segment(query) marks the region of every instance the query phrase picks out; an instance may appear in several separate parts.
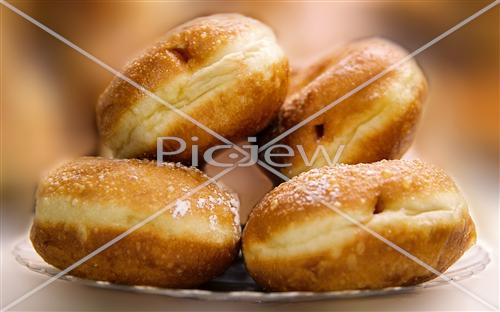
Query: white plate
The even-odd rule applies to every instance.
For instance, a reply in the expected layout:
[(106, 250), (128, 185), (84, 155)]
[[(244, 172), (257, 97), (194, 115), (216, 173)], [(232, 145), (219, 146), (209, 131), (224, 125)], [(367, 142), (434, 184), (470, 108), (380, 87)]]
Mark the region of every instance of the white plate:
[[(412, 287), (393, 287), (376, 290), (355, 290), (324, 292), (266, 292), (261, 290), (247, 274), (240, 258), (222, 275), (197, 289), (170, 289), (146, 286), (132, 286), (115, 284), (103, 281), (96, 281), (79, 278), (69, 275), (65, 275), (59, 279), (90, 286), (149, 294), (154, 294), (172, 297), (211, 300), (262, 302), (295, 301), (307, 301), (327, 299), (338, 299), (362, 297), (410, 292), (419, 289), (433, 287), (448, 284), (445, 280), (438, 278)], [(446, 276), (456, 281), (468, 278), (483, 270), (491, 260), (485, 248), (478, 244), (465, 253), (455, 264), (446, 271)], [(26, 240), (16, 244), (13, 253), (17, 261), (32, 271), (46, 275), (53, 276), (61, 271), (46, 263), (35, 251), (30, 241)]]

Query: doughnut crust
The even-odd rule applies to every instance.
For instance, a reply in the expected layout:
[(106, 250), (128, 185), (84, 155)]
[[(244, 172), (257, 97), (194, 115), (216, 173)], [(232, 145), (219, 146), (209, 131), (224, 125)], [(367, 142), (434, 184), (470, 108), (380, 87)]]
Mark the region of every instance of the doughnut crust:
[(40, 182), (36, 198), (36, 213), (31, 232), (31, 240), (36, 250), (44, 260), (60, 269), (64, 269), (159, 210), (172, 203), (167, 211), (73, 270), (70, 274), (84, 278), (126, 284), (150, 285), (176, 288), (195, 287), (222, 273), (232, 262), (238, 252), (240, 231), (237, 209), (238, 202), (218, 185), (209, 184), (191, 196), (182, 197), (209, 178), (196, 169), (170, 164), (159, 167), (153, 162), (138, 160), (115, 160), (100, 158), (86, 157), (71, 161), (52, 171)]
[[(292, 165), (281, 169), (283, 174), (292, 177), (302, 172), (329, 164), (320, 151), (316, 159), (312, 160), (318, 146), (323, 146), (332, 161), (340, 145), (345, 145), (338, 162), (350, 164), (375, 162), (384, 159), (399, 159), (411, 144), (427, 90), (426, 80), (418, 66), (413, 60), (409, 60), (358, 92), (354, 94), (289, 135), (279, 143), (289, 145), (293, 150), (295, 156), (279, 159), (284, 163)], [(299, 123), (314, 113), (338, 99), (406, 56), (407, 52), (392, 42), (377, 38), (372, 38), (350, 43), (336, 49), (304, 70), (300, 70), (293, 76), (289, 95), (280, 110), (279, 116), (262, 136), (268, 141)], [(306, 164), (297, 145), (300, 145), (311, 164)]]
[[(271, 29), (256, 20), (236, 14), (220, 14), (195, 19), (172, 30), (159, 42), (125, 67), (125, 75), (212, 130), (229, 139), (252, 135), (263, 129), (275, 117), (286, 96), (288, 84), (288, 61), (278, 45)], [(97, 119), (99, 131), (104, 144), (112, 150), (114, 156), (119, 158), (156, 157), (157, 137), (170, 136), (181, 138), (188, 144), (186, 150), (178, 155), (170, 155), (168, 160), (190, 163), (192, 136), (198, 137), (199, 153), (218, 143), (217, 139), (193, 123), (119, 78), (115, 78), (100, 97), (97, 107)], [(164, 151), (178, 150), (180, 144), (166, 141)]]
[(452, 264), (475, 242), (476, 232), (465, 201), (452, 179), (441, 170), (419, 161), (392, 160), (368, 164), (327, 166), (310, 170), (275, 188), (254, 208), (244, 229), (242, 246), (247, 270), (257, 283), (267, 290), (280, 291), (327, 291), (361, 289), (375, 289), (393, 286), (413, 285), (432, 279), (435, 275), (384, 243), (325, 205), (337, 208), (357, 221), (399, 246), (442, 273)]

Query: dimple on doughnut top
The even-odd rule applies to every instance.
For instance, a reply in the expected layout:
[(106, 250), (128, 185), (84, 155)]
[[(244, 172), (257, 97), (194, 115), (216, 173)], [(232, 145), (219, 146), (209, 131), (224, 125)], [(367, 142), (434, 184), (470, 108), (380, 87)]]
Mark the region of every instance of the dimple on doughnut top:
[[(415, 61), (409, 60), (358, 92), (354, 94), (284, 138), (281, 142), (293, 148), (295, 155), (281, 161), (292, 166), (282, 168), (282, 173), (292, 177), (302, 172), (329, 164), (321, 154), (308, 166), (297, 147), (300, 144), (308, 160), (312, 158), (319, 145), (324, 147), (332, 159), (341, 145), (345, 146), (339, 158), (340, 163), (352, 164), (373, 162), (385, 159), (399, 159), (411, 144), (427, 90), (426, 80)], [(279, 117), (265, 135), (268, 140), (289, 129), (324, 107), (332, 103), (398, 61), (407, 56), (407, 52), (392, 42), (377, 38), (371, 38), (347, 44), (336, 49), (304, 70), (300, 70), (293, 76), (289, 94), (279, 113)]]
[(197, 286), (222, 273), (231, 263), (238, 252), (240, 232), (238, 213), (238, 201), (218, 185), (209, 184), (192, 195), (187, 196), (191, 190), (206, 182), (208, 177), (196, 169), (170, 163), (159, 167), (153, 161), (108, 159), (91, 157), (83, 157), (69, 162), (53, 170), (40, 182), (36, 198), (36, 213), (31, 232), (31, 239), (36, 250), (44, 260), (60, 269), (64, 269), (169, 204), (165, 212), (75, 269), (71, 274), (79, 277), (128, 284), (165, 286), (174, 288)]
[(326, 291), (356, 289), (374, 289), (393, 286), (412, 285), (432, 279), (435, 275), (392, 248), (357, 225), (335, 212), (334, 207), (399, 246), (442, 273), (452, 264), (475, 242), (476, 232), (465, 201), (452, 179), (441, 170), (419, 161), (392, 160), (368, 164), (327, 166), (311, 170), (301, 174), (275, 188), (252, 211), (243, 233), (243, 252), (248, 273), (265, 289), (277, 291)]
[[(220, 14), (195, 19), (172, 30), (159, 42), (125, 67), (124, 74), (178, 109), (183, 111), (204, 125), (229, 139), (252, 135), (264, 128), (276, 115), (286, 95), (288, 84), (288, 62), (269, 27), (256, 20), (236, 14)], [(217, 143), (217, 139), (164, 105), (122, 80), (116, 77), (101, 96), (97, 108), (97, 121), (100, 134), (105, 145), (111, 149), (116, 158), (156, 157), (157, 136), (172, 136), (180, 138), (187, 142), (186, 150), (168, 160), (187, 162), (191, 160), (191, 137), (198, 136), (199, 152)], [(164, 146), (165, 151), (176, 150), (179, 144), (170, 142), (171, 146)]]

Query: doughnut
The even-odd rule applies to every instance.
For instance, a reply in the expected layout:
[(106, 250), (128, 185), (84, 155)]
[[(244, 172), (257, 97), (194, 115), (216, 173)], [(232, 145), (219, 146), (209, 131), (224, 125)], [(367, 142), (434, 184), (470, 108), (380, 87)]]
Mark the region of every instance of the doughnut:
[(66, 163), (50, 172), (40, 181), (36, 196), (36, 212), (30, 236), (34, 248), (46, 262), (60, 269), (66, 268), (164, 207), (171, 205), (165, 212), (70, 272), (71, 275), (88, 279), (124, 284), (147, 285), (174, 288), (194, 287), (210, 280), (223, 272), (232, 262), (239, 250), (240, 227), (237, 211), (238, 202), (218, 185), (209, 184), (189, 197), (188, 191), (207, 181), (208, 177), (196, 169), (170, 163), (157, 167), (155, 162), (144, 160), (117, 160), (93, 157), (83, 157)]
[(413, 285), (435, 278), (434, 274), (372, 235), (331, 208), (335, 207), (361, 224), (394, 243), (440, 272), (444, 271), (460, 257), (476, 240), (475, 226), (468, 212), (467, 203), (452, 179), (442, 170), (420, 161), (384, 160), (369, 164), (327, 166), (313, 169), (297, 176), (273, 189), (252, 211), (243, 232), (242, 249), (247, 270), (256, 282), (266, 290), (279, 291), (329, 291), (385, 288), (385, 287)]
[[(280, 171), (290, 178), (309, 169), (331, 164), (321, 153), (319, 147), (324, 148), (332, 162), (341, 145), (345, 145), (337, 162), (348, 164), (369, 163), (385, 159), (399, 159), (409, 147), (412, 142), (427, 91), (426, 79), (414, 60), (409, 60), (363, 89), (349, 97), (284, 138), (278, 143), (287, 145), (292, 148), (293, 154), (272, 161), (283, 163)], [(319, 110), (340, 98), (355, 88), (406, 56), (407, 52), (395, 44), (383, 39), (371, 38), (350, 43), (333, 50), (324, 57), (302, 70), (294, 71), (288, 97), (280, 110), (278, 118), (260, 135), (260, 140), (265, 142), (288, 130)], [(307, 156), (307, 160), (301, 155), (301, 151)], [(313, 159), (316, 151), (318, 156)]]
[[(288, 62), (271, 29), (259, 21), (236, 14), (219, 14), (195, 19), (168, 32), (163, 39), (125, 67), (123, 74), (207, 127), (228, 139), (234, 139), (253, 135), (267, 126), (276, 116), (286, 96), (288, 85)], [(163, 142), (163, 150), (174, 154), (164, 158), (169, 161), (191, 163), (193, 153), (202, 153), (208, 148), (220, 143), (218, 139), (169, 108), (116, 76), (99, 99), (96, 110), (98, 127), (102, 141), (112, 151), (114, 158), (156, 158), (158, 137), (174, 137), (184, 140), (187, 146), (184, 151), (178, 151), (181, 144), (173, 140)], [(193, 151), (194, 143), (198, 149)]]

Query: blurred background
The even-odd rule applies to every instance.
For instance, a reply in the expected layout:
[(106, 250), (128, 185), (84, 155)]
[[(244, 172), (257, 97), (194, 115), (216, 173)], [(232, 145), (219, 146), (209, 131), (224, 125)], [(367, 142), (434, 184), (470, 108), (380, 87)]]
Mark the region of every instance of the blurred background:
[[(171, 1), (13, 1), (12, 4), (110, 65), (118, 69), (171, 28), (194, 17), (223, 12), (237, 12), (259, 19), (273, 28), (293, 67), (298, 68), (333, 46), (364, 37), (377, 36), (388, 38), (413, 51), (488, 4), (491, 1), (372, 1), (313, 2)], [(24, 234), (29, 226), (33, 205), (33, 195), (38, 177), (43, 171), (65, 158), (97, 154), (99, 150), (94, 111), (97, 98), (112, 78), (111, 74), (1, 5), (1, 54), (2, 200), (3, 228)], [(498, 247), (499, 99), (499, 8), (496, 7), (416, 57), (429, 80), (430, 92), (414, 146), (406, 157), (423, 159), (443, 167), (455, 177), (467, 196), (482, 238)], [(243, 210), (248, 211), (272, 185), (257, 168), (233, 172), (223, 182), (235, 188), (243, 202)], [(251, 174), (251, 184), (241, 179), (241, 174)]]

